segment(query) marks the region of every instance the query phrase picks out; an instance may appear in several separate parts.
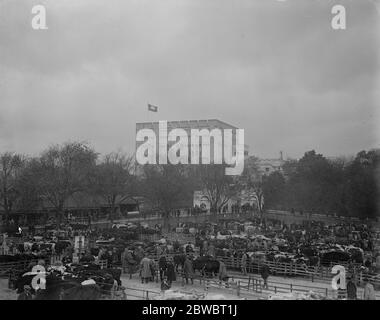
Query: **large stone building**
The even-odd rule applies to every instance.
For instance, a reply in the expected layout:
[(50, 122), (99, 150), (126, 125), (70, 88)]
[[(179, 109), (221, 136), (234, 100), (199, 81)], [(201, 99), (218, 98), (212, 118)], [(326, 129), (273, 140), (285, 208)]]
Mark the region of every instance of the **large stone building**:
[[(234, 212), (234, 208), (238, 207), (240, 209), (243, 207), (256, 208), (258, 207), (257, 196), (252, 190), (243, 190), (238, 194), (230, 198), (224, 205), (221, 211), (229, 213), (230, 212)], [(193, 206), (196, 207), (200, 207), (204, 211), (210, 212), (210, 204), (204, 192), (200, 191), (194, 191)]]
[[(167, 123), (167, 134), (174, 129), (183, 129), (186, 133), (189, 141), (188, 146), (189, 164), (191, 155), (190, 144), (191, 130), (194, 129), (199, 130), (206, 129), (210, 131), (210, 132), (214, 129), (220, 129), (223, 133), (223, 130), (228, 129), (232, 129), (232, 141), (233, 155), (236, 154), (236, 131), (238, 128), (225, 122), (215, 119), (210, 119), (206, 120), (191, 120), (169, 121)], [(167, 139), (167, 135), (165, 136), (160, 136), (159, 127), (159, 122), (143, 122), (141, 123), (136, 123), (136, 135), (140, 130), (144, 129), (148, 129), (152, 130), (155, 134), (156, 138), (156, 149), (157, 157), (156, 161), (158, 164), (159, 152), (159, 141), (161, 137), (163, 140)], [(202, 156), (202, 142), (206, 148), (210, 148), (211, 162), (213, 162), (215, 140), (211, 138), (209, 143), (203, 138), (199, 140), (199, 162), (201, 162)], [(136, 141), (136, 151), (145, 141)], [(245, 157), (248, 156), (248, 146), (244, 144), (244, 153)], [(167, 149), (168, 149), (177, 142), (171, 141), (167, 142)], [(224, 137), (222, 134), (222, 145), (224, 145)]]
[[(261, 159), (254, 156), (250, 156), (245, 158), (245, 166), (252, 175), (255, 175), (251, 178), (258, 181), (262, 180), (263, 176), (267, 176), (274, 172), (278, 172), (283, 173), (283, 166), (285, 162), (282, 157), (282, 153), (280, 153), (280, 158), (276, 159)], [(229, 199), (222, 209), (222, 212), (234, 212), (234, 208), (239, 208), (239, 210), (246, 207), (257, 209), (263, 205), (263, 194), (258, 194), (253, 190), (242, 190), (240, 193)], [(200, 191), (194, 192), (193, 205), (200, 207), (204, 210), (209, 211), (210, 209), (210, 204), (204, 192)], [(251, 171), (248, 169), (251, 164), (255, 169)]]
[[(225, 122), (215, 119), (210, 119), (206, 120), (191, 120), (173, 121), (167, 122), (167, 133), (174, 129), (184, 129), (188, 137), (191, 137), (191, 130), (196, 129), (201, 130), (206, 128), (210, 132), (214, 129), (219, 129), (222, 131), (225, 129), (232, 129), (232, 154), (236, 156), (236, 131), (238, 128)], [(143, 129), (152, 129), (157, 138), (156, 141), (156, 150), (159, 151), (158, 141), (160, 133), (159, 132), (159, 122), (145, 122), (136, 124), (136, 134)], [(205, 202), (205, 197), (202, 191), (195, 191), (192, 203), (195, 206), (203, 207), (209, 210), (209, 205)], [(253, 205), (254, 201), (249, 195), (242, 194), (240, 200), (236, 199), (232, 199), (226, 204), (225, 209), (229, 211), (234, 204), (243, 202)], [(214, 145), (214, 139), (210, 139), (209, 143), (206, 141), (205, 147), (210, 149), (211, 163), (213, 163)], [(202, 155), (202, 148), (203, 138), (199, 140), (199, 163), (201, 163)], [(249, 148), (245, 143), (244, 148), (244, 156), (246, 159), (249, 155)], [(139, 147), (144, 141), (136, 141), (136, 151)], [(168, 142), (168, 149), (176, 142)], [(137, 175), (141, 171), (138, 164), (136, 170)], [(191, 151), (189, 148), (189, 164), (190, 162)], [(158, 155), (157, 157), (157, 164), (158, 162)], [(224, 137), (223, 142), (224, 144)]]

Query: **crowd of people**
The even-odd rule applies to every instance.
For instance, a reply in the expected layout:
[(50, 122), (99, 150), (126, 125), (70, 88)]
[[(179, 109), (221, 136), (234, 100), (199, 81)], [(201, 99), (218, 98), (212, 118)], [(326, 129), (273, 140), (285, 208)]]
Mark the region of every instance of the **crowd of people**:
[[(171, 230), (174, 234), (178, 227), (193, 240), (186, 243), (176, 240), (170, 240), (165, 236), (159, 241), (145, 247), (141, 245), (126, 245), (121, 249), (116, 247), (99, 245), (96, 249), (88, 249), (78, 254), (78, 261), (82, 263), (106, 260), (109, 266), (121, 266), (125, 274), (132, 278), (134, 274), (138, 273), (141, 279), (141, 283), (145, 284), (160, 279), (162, 291), (169, 289), (178, 278), (182, 278), (184, 284), (193, 284), (196, 276), (194, 269), (194, 262), (196, 258), (206, 256), (218, 261), (219, 268), (217, 275), (219, 281), (228, 283), (229, 276), (227, 267), (237, 265), (245, 277), (249, 272), (249, 266), (252, 259), (250, 253), (260, 251), (265, 252), (274, 251), (279, 252), (282, 247), (287, 246), (287, 250), (295, 254), (300, 254), (299, 247), (318, 244), (347, 245), (360, 249), (363, 253), (362, 267), (369, 272), (380, 273), (380, 253), (377, 249), (380, 235), (369, 226), (364, 224), (343, 223), (332, 225), (326, 225), (320, 222), (310, 221), (300, 224), (286, 224), (279, 220), (254, 218), (247, 220), (220, 220), (216, 223), (179, 224)], [(37, 244), (33, 235), (25, 235), (23, 244), (14, 244), (10, 243), (9, 252), (15, 254), (22, 252), (38, 255), (48, 253), (45, 247)], [(52, 234), (49, 238), (53, 244), (50, 248), (52, 254), (61, 254), (63, 264), (72, 261), (75, 254), (73, 243), (69, 243), (59, 248), (59, 240), (57, 234)], [(71, 239), (81, 234), (90, 240), (106, 240), (105, 231), (90, 229), (76, 230), (70, 227), (63, 228), (66, 237)], [(358, 283), (358, 277), (352, 270), (348, 270), (347, 289), (348, 297), (353, 299), (356, 295)], [(374, 287), (369, 276), (365, 276), (360, 279), (364, 284), (364, 298), (374, 299)], [(268, 289), (268, 280), (271, 270), (268, 264), (262, 263), (259, 272), (263, 280), (263, 287)], [(173, 253), (183, 254), (184, 260), (180, 263), (174, 259)], [(225, 257), (230, 257), (232, 263), (226, 265)], [(156, 226), (155, 230), (160, 233), (162, 226)], [(50, 230), (45, 230), (44, 234), (47, 238)]]

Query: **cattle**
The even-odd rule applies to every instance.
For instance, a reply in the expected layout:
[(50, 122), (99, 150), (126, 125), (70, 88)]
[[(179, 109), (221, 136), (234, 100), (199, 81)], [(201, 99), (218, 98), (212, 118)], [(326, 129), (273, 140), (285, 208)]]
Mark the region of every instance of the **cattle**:
[(90, 254), (94, 256), (98, 256), (100, 249), (99, 247), (94, 247), (96, 248), (91, 248), (90, 250)]
[(55, 246), (55, 250), (56, 254), (60, 255), (61, 254), (62, 254), (65, 249), (71, 245), (71, 242), (66, 240), (67, 241), (58, 241)]
[[(35, 299), (40, 300), (60, 300), (65, 299), (90, 300), (98, 297), (98, 293), (111, 294), (116, 287), (120, 287), (122, 284), (121, 279), (121, 269), (102, 269), (96, 264), (81, 265), (75, 264), (67, 265), (65, 272), (54, 270), (49, 270), (46, 277), (46, 289), (38, 291)], [(32, 280), (35, 276), (35, 274), (30, 273), (30, 269), (19, 273), (14, 281), (13, 288), (16, 289), (18, 294), (22, 293), (25, 285), (31, 286)], [(79, 286), (83, 281), (89, 280), (90, 279), (94, 280), (96, 287), (88, 288), (83, 288)]]
[(109, 268), (105, 269), (102, 269), (103, 272), (111, 274), (114, 280), (116, 280), (119, 287), (123, 286), (122, 285), (121, 278), (122, 270), (117, 268)]
[(46, 289), (38, 291), (34, 299), (37, 300), (96, 300), (100, 299), (101, 295), (101, 288), (97, 285), (82, 285), (76, 281), (67, 280), (63, 280), (59, 278), (47, 278)]
[(39, 300), (61, 300), (62, 293), (67, 289), (72, 287), (75, 285), (75, 281), (67, 280), (63, 280), (58, 274), (54, 273), (47, 274), (46, 278), (46, 288), (42, 290), (38, 290), (37, 293), (32, 286), (32, 280), (36, 275), (29, 272), (25, 274), (22, 271), (18, 276), (15, 282), (14, 288), (19, 295), (24, 291), (24, 286), (28, 286), (32, 287), (32, 291), (35, 295), (34, 299)]
[(330, 266), (331, 263), (346, 262), (348, 262), (350, 259), (351, 258), (349, 253), (342, 251), (334, 250), (330, 250), (332, 251), (328, 251), (322, 254), (321, 260), (321, 264), (323, 265)]
[(73, 281), (68, 281), (57, 278), (47, 277), (46, 282), (46, 289), (44, 290), (39, 290), (36, 294), (34, 299), (37, 300), (63, 300), (64, 295), (66, 290), (70, 289), (77, 286), (78, 284), (77, 282)]
[(101, 296), (101, 292), (99, 286), (97, 285), (80, 285), (76, 284), (76, 285), (64, 291), (63, 298), (62, 300), (99, 300)]
[(279, 253), (274, 256), (274, 261), (280, 263), (291, 263), (293, 260), (291, 255), (288, 255), (283, 253)]
[(351, 246), (346, 249), (346, 250), (350, 255), (351, 256), (351, 260), (356, 263), (363, 263), (364, 259), (364, 254), (362, 249), (355, 247)]
[(319, 260), (319, 256), (311, 256), (309, 257), (308, 258), (308, 265), (311, 266), (317, 266), (319, 262), (320, 258)]
[(195, 271), (199, 271), (202, 275), (208, 276), (212, 276), (217, 274), (219, 271), (220, 262), (214, 258), (210, 256), (204, 256), (196, 258), (193, 262), (193, 267)]
[[(88, 280), (89, 279), (93, 279), (99, 287), (102, 293), (110, 294), (116, 282), (118, 286), (121, 286), (121, 282), (120, 278), (121, 274), (121, 270), (117, 269), (103, 269), (99, 270), (82, 270), (74, 275), (82, 281)], [(113, 274), (115, 275), (116, 279), (114, 278)]]
[(95, 257), (93, 255), (89, 254), (85, 255), (83, 255), (79, 260), (79, 262), (84, 264), (89, 263), (93, 263), (95, 261)]
[(178, 254), (180, 255), (175, 255), (173, 256), (173, 260), (176, 272), (178, 272), (178, 267), (181, 266), (181, 271), (183, 268), (186, 257), (186, 255), (184, 254)]
[(26, 285), (30, 285), (34, 276), (35, 275), (31, 275), (23, 276), (24, 272), (20, 273), (21, 274), (16, 275), (14, 279), (11, 280), (13, 280), (13, 284), (10, 286), (14, 289), (15, 289), (17, 294), (21, 294), (24, 290), (24, 286)]

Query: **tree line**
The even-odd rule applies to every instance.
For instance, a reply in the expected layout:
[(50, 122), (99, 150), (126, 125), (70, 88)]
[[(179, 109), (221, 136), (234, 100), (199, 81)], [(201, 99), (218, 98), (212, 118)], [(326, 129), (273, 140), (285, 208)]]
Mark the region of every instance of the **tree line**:
[(306, 212), (333, 213), (363, 217), (372, 217), (379, 214), (379, 150), (360, 151), (353, 160), (338, 159), (333, 161), (314, 151), (306, 152), (302, 159), (286, 161), (282, 170), (266, 176), (259, 173), (258, 159), (250, 157), (241, 176), (225, 176), (224, 165), (153, 165), (137, 166), (134, 161), (134, 157), (120, 152), (113, 152), (102, 156), (87, 143), (79, 142), (67, 142), (60, 145), (52, 145), (35, 157), (7, 152), (0, 154), (0, 208), (6, 221), (15, 212), (31, 212), (47, 206), (55, 209), (59, 221), (62, 216), (68, 201), (75, 195), (82, 194), (96, 202), (106, 203), (113, 214), (121, 202), (129, 198), (141, 198), (150, 206), (151, 210), (160, 211), (166, 221), (172, 211), (183, 206), (184, 201), (191, 204), (195, 190), (202, 190), (205, 199), (209, 202), (211, 212), (216, 214), (221, 211), (228, 201), (239, 196), (242, 191), (249, 191), (256, 201), (258, 211), (262, 214), (268, 209), (302, 210)]
[(380, 149), (367, 151), (361, 151), (352, 159), (341, 159), (330, 160), (313, 150), (305, 153), (301, 159), (288, 161), (284, 164), (282, 172), (275, 172), (262, 178), (262, 186), (265, 197), (266, 208), (294, 210), (313, 213), (334, 214), (345, 216), (353, 216), (362, 218), (379, 216), (380, 200)]

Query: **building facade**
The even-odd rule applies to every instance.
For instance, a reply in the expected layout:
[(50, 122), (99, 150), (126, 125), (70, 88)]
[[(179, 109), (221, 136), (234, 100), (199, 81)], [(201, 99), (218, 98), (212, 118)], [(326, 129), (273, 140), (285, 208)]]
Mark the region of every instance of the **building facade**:
[[(186, 132), (188, 143), (188, 163), (191, 163), (191, 155), (193, 151), (189, 148), (191, 147), (190, 140), (192, 130), (201, 130), (205, 129), (210, 132), (209, 139), (205, 139), (203, 135), (200, 136), (199, 141), (199, 163), (202, 163), (202, 150), (206, 148), (210, 150), (211, 164), (214, 160), (214, 150), (217, 139), (213, 136), (212, 131), (214, 129), (218, 129), (222, 131), (226, 129), (232, 129), (232, 154), (236, 156), (236, 131), (238, 128), (225, 122), (215, 119), (210, 119), (206, 120), (192, 120), (170, 121), (167, 122), (167, 126), (166, 135), (159, 131), (159, 122), (146, 122), (136, 123), (136, 137), (138, 132), (144, 129), (149, 129), (154, 132), (156, 139), (155, 149), (157, 154), (156, 157), (156, 163), (159, 163), (159, 140), (167, 142), (167, 150), (178, 141), (167, 141), (168, 134), (175, 129), (181, 129)], [(136, 152), (140, 146), (145, 143), (147, 139), (144, 141), (138, 141), (136, 140)], [(249, 151), (248, 146), (244, 144), (244, 154), (247, 158)], [(222, 141), (221, 139), (222, 147), (224, 144), (224, 136), (222, 133)]]

